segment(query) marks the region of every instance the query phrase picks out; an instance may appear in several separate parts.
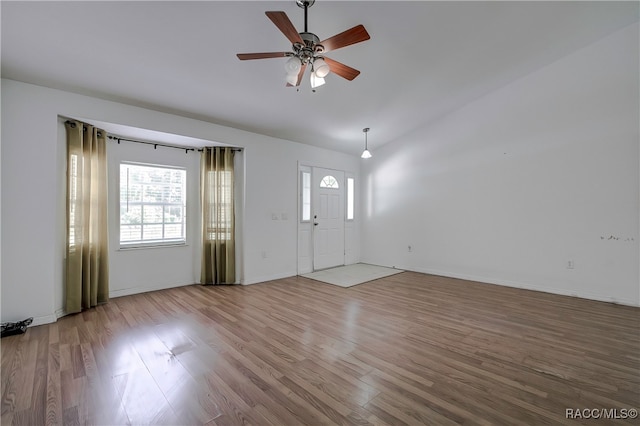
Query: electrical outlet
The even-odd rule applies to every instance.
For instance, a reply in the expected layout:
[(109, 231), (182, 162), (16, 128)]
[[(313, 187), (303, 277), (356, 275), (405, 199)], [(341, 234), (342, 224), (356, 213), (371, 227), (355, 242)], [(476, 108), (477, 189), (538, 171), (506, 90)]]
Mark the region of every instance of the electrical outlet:
[(570, 260), (567, 261), (566, 268), (569, 269), (574, 269), (574, 261), (570, 259)]
[(410, 245), (408, 245), (408, 252), (412, 252), (413, 251), (413, 247)]

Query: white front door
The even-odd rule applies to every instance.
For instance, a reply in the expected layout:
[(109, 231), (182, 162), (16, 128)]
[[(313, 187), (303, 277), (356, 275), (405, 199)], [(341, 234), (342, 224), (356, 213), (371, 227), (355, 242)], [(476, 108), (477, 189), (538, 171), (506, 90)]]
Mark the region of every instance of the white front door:
[(313, 214), (312, 221), (313, 225), (314, 259), (313, 269), (317, 270), (344, 265), (345, 254), (344, 237), (345, 217), (344, 201), (345, 197), (344, 172), (314, 167), (312, 174)]

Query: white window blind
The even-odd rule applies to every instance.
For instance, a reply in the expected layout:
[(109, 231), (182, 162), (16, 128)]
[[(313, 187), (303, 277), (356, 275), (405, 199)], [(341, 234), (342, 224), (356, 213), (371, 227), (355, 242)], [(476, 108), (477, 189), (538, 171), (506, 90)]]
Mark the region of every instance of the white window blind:
[[(207, 219), (207, 240), (219, 240), (223, 241), (232, 239), (234, 210), (233, 205), (233, 175), (231, 171), (211, 171), (207, 173), (208, 186), (210, 193), (208, 198), (211, 202), (211, 206), (208, 210), (209, 216)], [(215, 204), (218, 208), (213, 208)]]
[(186, 243), (186, 170), (182, 168), (122, 162), (120, 166), (120, 243), (121, 247), (129, 247), (145, 245), (182, 244)]

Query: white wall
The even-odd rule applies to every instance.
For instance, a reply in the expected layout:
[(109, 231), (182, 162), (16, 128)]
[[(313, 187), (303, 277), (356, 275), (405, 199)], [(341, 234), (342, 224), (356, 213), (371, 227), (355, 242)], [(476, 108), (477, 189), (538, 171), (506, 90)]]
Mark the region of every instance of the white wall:
[[(296, 274), (297, 232), (297, 178), (298, 162), (353, 172), (364, 190), (360, 205), (365, 216), (359, 254), (354, 257), (372, 263), (590, 298), (640, 305), (639, 246), (640, 188), (638, 134), (638, 27), (637, 23), (489, 95), (374, 152), (361, 176), (359, 158), (296, 143), (272, 138), (196, 120), (2, 79), (1, 182), (1, 321), (13, 321), (33, 315), (36, 324), (55, 320), (55, 313), (62, 308), (64, 221), (64, 148), (60, 142), (58, 115), (85, 118), (245, 147), (242, 283), (254, 283)], [(145, 270), (156, 267), (157, 259), (119, 259), (112, 243), (111, 257), (127, 267), (112, 273), (111, 287), (125, 292), (153, 281), (148, 275), (134, 277), (133, 263)], [(282, 218), (283, 212), (290, 220), (272, 220), (273, 213)], [(176, 285), (184, 284), (182, 275), (171, 280)], [(566, 269), (567, 260), (573, 260), (575, 269)]]
[[(200, 232), (199, 173), (200, 156), (198, 152), (187, 152), (175, 149), (159, 147), (155, 149), (149, 145), (122, 142), (118, 144), (110, 141), (107, 147), (109, 192), (109, 263), (110, 293), (111, 297), (137, 293), (199, 282), (201, 238)], [(119, 205), (118, 200), (119, 192), (117, 186), (119, 171), (119, 166), (122, 161), (129, 161), (179, 167), (185, 168), (187, 175), (187, 223), (186, 236), (187, 244), (183, 246), (170, 246), (151, 248), (119, 249)]]
[[(64, 198), (64, 145), (60, 143), (58, 116), (75, 117), (214, 141), (244, 148), (244, 177), (245, 183), (242, 239), (243, 257), (241, 276), (246, 284), (295, 275), (297, 252), (297, 162), (317, 164), (351, 172), (359, 176), (360, 159), (356, 157), (293, 142), (268, 137), (200, 121), (5, 79), (2, 79), (1, 214), (2, 222), (1, 321), (13, 321), (33, 316), (35, 324), (54, 321), (56, 312), (61, 312), (64, 253), (64, 211), (60, 200)], [(159, 255), (116, 252), (117, 245), (111, 244), (110, 257), (123, 268), (112, 272), (111, 287), (124, 293), (147, 287), (156, 277), (138, 274), (156, 267), (164, 249), (150, 249)], [(176, 285), (185, 284), (182, 273), (169, 279)], [(272, 221), (272, 213), (286, 214), (291, 219)], [(261, 258), (264, 250), (268, 258)]]
[[(638, 27), (637, 23), (471, 103), (449, 115), (377, 150), (362, 171), (366, 219), (363, 225), (362, 261), (366, 262), (455, 277), (640, 306), (639, 261), (639, 185)], [(575, 269), (566, 269), (571, 259)]]

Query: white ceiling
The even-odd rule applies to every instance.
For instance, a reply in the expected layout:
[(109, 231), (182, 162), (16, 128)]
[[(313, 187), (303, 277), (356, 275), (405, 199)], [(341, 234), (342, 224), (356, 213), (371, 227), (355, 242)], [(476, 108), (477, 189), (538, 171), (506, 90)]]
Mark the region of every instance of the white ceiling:
[(284, 87), (284, 58), (240, 62), (235, 53), (289, 51), (290, 44), (263, 12), (270, 10), (284, 10), (299, 31), (303, 29), (303, 12), (292, 0), (284, 2), (261, 1), (131, 2), (1, 2), (2, 34), (2, 77), (80, 93), (195, 118), (271, 136), (356, 154), (361, 151), (364, 140), (362, 129), (370, 126), (369, 145), (373, 150), (497, 88), (507, 84), (638, 20), (638, 2), (478, 2), (318, 1), (309, 11), (309, 30), (323, 39), (362, 23), (371, 35), (371, 40), (326, 54), (362, 72), (352, 83), (333, 75), (313, 94), (305, 77), (299, 91)]

